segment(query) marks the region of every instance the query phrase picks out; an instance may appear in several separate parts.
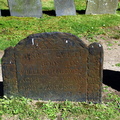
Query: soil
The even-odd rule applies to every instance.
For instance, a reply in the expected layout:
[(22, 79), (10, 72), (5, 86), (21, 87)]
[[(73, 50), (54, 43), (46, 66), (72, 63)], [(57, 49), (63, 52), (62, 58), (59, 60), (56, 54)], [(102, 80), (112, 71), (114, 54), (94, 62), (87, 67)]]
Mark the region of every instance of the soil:
[[(104, 90), (106, 86), (110, 86), (108, 87), (107, 88), (108, 92), (107, 92), (103, 92), (102, 95), (103, 100), (106, 101), (106, 98), (105, 100), (107, 93), (109, 92), (110, 93), (114, 93), (119, 96), (120, 96), (120, 64), (117, 63), (120, 63), (120, 26), (114, 26), (116, 27), (112, 27), (108, 28), (110, 32), (107, 31), (107, 28), (106, 30), (106, 34), (94, 36), (94, 38), (90, 39), (89, 37), (89, 39), (86, 37), (81, 38), (81, 40), (83, 40), (88, 46), (91, 42), (89, 41), (93, 40), (99, 42), (101, 44), (102, 44), (104, 51), (104, 56), (103, 73), (103, 88)], [(5, 51), (0, 50), (0, 58), (1, 58), (4, 52)], [(0, 81), (2, 81), (2, 77), (1, 70), (0, 68)]]

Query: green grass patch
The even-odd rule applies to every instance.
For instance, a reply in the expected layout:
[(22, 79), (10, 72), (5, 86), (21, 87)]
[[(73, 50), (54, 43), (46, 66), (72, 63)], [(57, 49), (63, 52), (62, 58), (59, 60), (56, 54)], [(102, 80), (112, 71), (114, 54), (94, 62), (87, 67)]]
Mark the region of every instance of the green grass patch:
[(120, 39), (120, 32), (119, 34), (115, 34), (112, 38), (116, 39)]
[(120, 67), (120, 63), (116, 63), (118, 64), (115, 64), (115, 66)]
[(37, 109), (33, 109), (33, 106), (31, 104), (32, 101), (29, 99), (23, 98), (25, 97), (17, 98), (7, 98), (5, 97), (4, 99), (0, 99), (0, 115), (2, 119), (2, 115), (5, 115), (7, 117), (12, 117), (16, 115), (18, 115), (18, 117), (19, 119), (28, 118), (36, 119), (37, 120), (37, 115), (36, 113), (38, 112)]
[(117, 96), (117, 95), (110, 93), (109, 92), (107, 99), (111, 100), (113, 102), (108, 102), (100, 104), (96, 104), (90, 103), (90, 104), (83, 102), (72, 102), (68, 101), (60, 102), (55, 102), (47, 101), (49, 102), (38, 101), (36, 102), (30, 99), (29, 99), (22, 97), (14, 97), (8, 98), (4, 97), (3, 99), (0, 99), (0, 113), (1, 119), (5, 117), (8, 118), (12, 117), (13, 119), (16, 115), (18, 119), (27, 119), (42, 120), (46, 118), (53, 120), (59, 117), (63, 118), (65, 120), (70, 120), (71, 118), (74, 120), (79, 120), (77, 119), (84, 120), (112, 120), (118, 118), (120, 118), (119, 109), (120, 111), (120, 97)]
[[(102, 34), (106, 34), (105, 29), (107, 29), (109, 27), (116, 26), (120, 26), (120, 10), (119, 12), (118, 10), (116, 15), (86, 15), (78, 14), (75, 16), (59, 16), (59, 17), (47, 15), (48, 14), (43, 14), (43, 17), (41, 18), (15, 17), (9, 16), (11, 17), (0, 17), (0, 49), (3, 50), (10, 46), (14, 46), (21, 40), (31, 34), (37, 33), (48, 32), (53, 32), (57, 31), (60, 32), (64, 32), (71, 33), (79, 37), (83, 37), (85, 36), (89, 38), (92, 36), (94, 37), (95, 35)], [(43, 0), (42, 3), (43, 7), (43, 11), (47, 11), (54, 10), (54, 5), (53, 0)], [(86, 6), (86, 4), (85, 0), (75, 0), (76, 10), (79, 11), (81, 10), (85, 10)], [(3, 4), (2, 3), (2, 8), (6, 9), (7, 8), (3, 5), (6, 4), (8, 4), (4, 1), (6, 0), (1, 0)], [(96, 41), (97, 40), (91, 39), (89, 40), (92, 42)], [(117, 36), (116, 36), (117, 38), (119, 37)]]
[(3, 10), (8, 9), (8, 4), (7, 0), (0, 0), (0, 9)]
[(107, 47), (108, 46), (110, 47), (114, 45), (109, 41), (107, 43)]

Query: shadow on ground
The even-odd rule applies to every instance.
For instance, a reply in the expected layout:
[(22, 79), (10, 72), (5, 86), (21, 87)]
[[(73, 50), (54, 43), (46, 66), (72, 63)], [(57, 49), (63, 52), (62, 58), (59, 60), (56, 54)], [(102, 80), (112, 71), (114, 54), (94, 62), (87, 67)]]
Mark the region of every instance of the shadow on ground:
[(103, 69), (103, 83), (108, 86), (109, 86), (118, 91), (120, 91), (120, 72), (116, 71), (109, 70), (105, 69), (104, 71)]
[(55, 11), (56, 10), (51, 10), (47, 11), (43, 11), (43, 14), (46, 14), (50, 16), (56, 16)]
[(77, 10), (75, 11), (79, 14), (85, 14), (85, 10)]
[(8, 10), (1, 10), (1, 16), (6, 16), (4, 17), (9, 16), (10, 16), (10, 11)]
[(120, 8), (118, 8), (117, 11), (120, 11)]
[[(56, 16), (55, 11), (56, 10), (51, 10), (47, 11), (43, 11), (43, 13), (48, 15), (51, 16)], [(10, 16), (10, 10), (1, 10), (1, 16), (7, 17), (5, 16)]]
[[(43, 13), (48, 15), (51, 16), (56, 16), (55, 10), (50, 10), (48, 11), (43, 11)], [(81, 14), (85, 14), (85, 10), (76, 10), (76, 13)]]
[[(50, 16), (56, 16), (55, 10), (50, 10), (48, 11), (43, 11), (43, 14), (46, 14)], [(8, 10), (1, 10), (1, 16), (7, 17), (5, 16), (10, 16), (10, 11)], [(77, 10), (75, 11), (79, 14), (85, 14), (85, 10)]]
[(0, 97), (3, 97), (3, 82), (0, 82)]

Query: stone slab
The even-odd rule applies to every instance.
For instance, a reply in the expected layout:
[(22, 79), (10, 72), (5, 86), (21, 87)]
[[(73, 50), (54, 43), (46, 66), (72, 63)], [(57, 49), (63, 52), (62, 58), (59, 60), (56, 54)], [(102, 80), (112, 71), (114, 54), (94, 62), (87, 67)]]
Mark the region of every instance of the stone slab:
[(115, 14), (118, 7), (118, 0), (87, 0), (87, 3), (86, 14)]
[(96, 103), (101, 102), (101, 98), (102, 76), (103, 54), (103, 50), (101, 45), (97, 43), (92, 44), (88, 47), (77, 37), (68, 33), (64, 33), (54, 32), (52, 33), (46, 33), (34, 34), (29, 36), (23, 40), (18, 43), (14, 48), (11, 47), (5, 50), (5, 53), (2, 59), (2, 66), (4, 85), (4, 92), (6, 96), (14, 95), (18, 95), (34, 99), (41, 99), (46, 101), (50, 100), (55, 101), (63, 101), (67, 100), (74, 101), (78, 101), (80, 102), (85, 101), (89, 102), (91, 101)]
[(76, 11), (74, 3), (74, 0), (54, 0), (55, 8), (56, 12), (56, 16), (61, 16), (72, 15), (76, 15)]
[(42, 17), (42, 9), (41, 0), (8, 0), (10, 11), (11, 16), (26, 17), (39, 17), (37, 18)]

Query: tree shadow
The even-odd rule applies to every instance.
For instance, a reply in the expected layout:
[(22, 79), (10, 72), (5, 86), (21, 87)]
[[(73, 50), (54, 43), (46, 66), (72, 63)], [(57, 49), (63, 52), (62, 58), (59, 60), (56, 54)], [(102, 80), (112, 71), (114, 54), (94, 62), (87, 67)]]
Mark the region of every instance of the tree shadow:
[(51, 16), (56, 16), (55, 10), (50, 10), (48, 11), (43, 11), (43, 13), (48, 15)]
[(109, 70), (105, 69), (104, 71), (103, 69), (103, 83), (107, 85), (108, 86), (109, 86), (118, 91), (120, 91), (120, 72), (116, 71)]
[(9, 16), (10, 16), (10, 10), (1, 10), (1, 16), (6, 16), (4, 17)]

